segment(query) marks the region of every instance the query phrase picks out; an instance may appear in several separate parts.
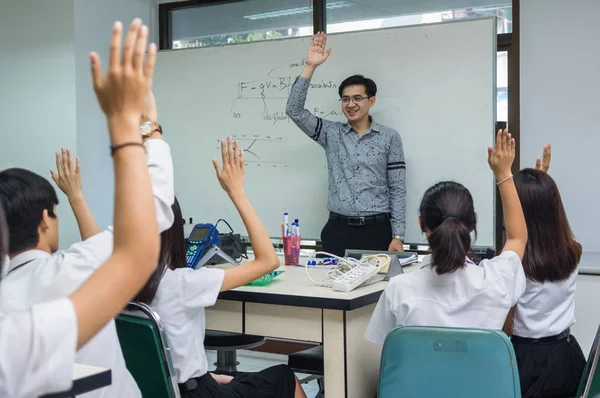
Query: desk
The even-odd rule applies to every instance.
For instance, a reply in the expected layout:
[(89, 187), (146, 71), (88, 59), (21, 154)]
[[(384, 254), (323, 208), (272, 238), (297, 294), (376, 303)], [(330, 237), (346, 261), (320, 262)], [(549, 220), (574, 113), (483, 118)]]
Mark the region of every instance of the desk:
[(65, 392), (45, 395), (40, 398), (64, 398), (73, 397), (111, 385), (112, 379), (111, 369), (109, 369), (86, 365), (75, 364), (73, 368), (73, 384), (71, 389)]
[[(206, 309), (206, 325), (207, 329), (262, 335), (270, 337), (323, 343), (324, 354), (325, 390), (330, 397), (372, 397), (376, 396), (379, 369), (380, 347), (367, 342), (364, 338), (365, 330), (375, 306), (388, 282), (381, 282), (358, 288), (350, 292), (337, 292), (329, 288), (316, 286), (307, 278), (303, 267), (287, 267), (283, 266), (279, 269), (286, 271), (266, 287), (246, 286), (221, 293), (215, 306)], [(318, 281), (325, 280), (325, 270), (309, 269), (312, 278)], [(419, 269), (416, 264), (404, 268), (404, 273)]]

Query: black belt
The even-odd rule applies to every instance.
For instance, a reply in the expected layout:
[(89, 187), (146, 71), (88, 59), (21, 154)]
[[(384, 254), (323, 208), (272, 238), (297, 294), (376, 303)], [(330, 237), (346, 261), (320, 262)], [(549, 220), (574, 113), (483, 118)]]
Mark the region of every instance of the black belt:
[(329, 218), (330, 220), (341, 221), (345, 222), (350, 226), (362, 226), (369, 225), (386, 222), (390, 220), (390, 213), (383, 213), (374, 215), (366, 216), (346, 216), (331, 212), (330, 211)]
[(513, 335), (510, 340), (515, 343), (526, 343), (530, 344), (535, 343), (540, 343), (553, 342), (563, 340), (569, 338), (571, 334), (570, 332), (570, 328), (567, 328), (566, 330), (557, 335), (540, 338), (527, 338)]

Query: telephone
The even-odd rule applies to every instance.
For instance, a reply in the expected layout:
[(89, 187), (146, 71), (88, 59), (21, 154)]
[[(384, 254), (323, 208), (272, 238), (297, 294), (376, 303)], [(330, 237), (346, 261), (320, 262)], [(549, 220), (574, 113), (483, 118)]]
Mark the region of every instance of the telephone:
[(204, 255), (208, 249), (215, 245), (219, 245), (219, 233), (215, 226), (207, 223), (208, 224), (196, 224), (191, 232), (189, 237), (187, 240), (186, 260), (189, 267), (195, 269), (199, 261)]

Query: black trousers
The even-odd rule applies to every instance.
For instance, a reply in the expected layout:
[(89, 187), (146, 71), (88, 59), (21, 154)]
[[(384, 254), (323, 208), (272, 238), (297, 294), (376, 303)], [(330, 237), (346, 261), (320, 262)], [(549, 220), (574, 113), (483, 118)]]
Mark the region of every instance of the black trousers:
[(190, 389), (183, 385), (180, 385), (181, 398), (293, 398), (295, 394), (296, 382), (295, 376), (291, 369), (285, 365), (280, 365), (268, 368), (256, 373), (240, 373), (227, 386), (220, 386), (209, 373), (195, 379), (195, 387)]
[(390, 220), (377, 222), (369, 225), (356, 226), (352, 226), (344, 219), (332, 219), (330, 218), (322, 231), (321, 236), (323, 247), (323, 251), (340, 256), (344, 256), (346, 249), (355, 249), (370, 250), (387, 251), (392, 239), (392, 232)]
[(518, 365), (522, 397), (527, 398), (563, 398), (575, 396), (586, 362), (583, 352), (574, 336), (570, 335), (568, 337), (555, 341), (532, 343), (526, 341), (522, 342), (513, 337), (513, 345)]

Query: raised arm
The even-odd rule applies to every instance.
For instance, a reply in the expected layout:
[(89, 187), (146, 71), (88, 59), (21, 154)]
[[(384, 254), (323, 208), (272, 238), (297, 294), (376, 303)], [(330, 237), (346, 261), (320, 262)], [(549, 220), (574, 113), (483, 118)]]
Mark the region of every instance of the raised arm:
[(61, 153), (55, 152), (57, 172), (50, 171), (52, 178), (61, 191), (67, 196), (70, 205), (77, 221), (80, 232), (81, 239), (85, 240), (99, 233), (100, 229), (93, 215), (88, 206), (83, 193), (81, 180), (80, 163), (79, 157), (76, 158), (76, 165), (74, 166), (70, 150), (62, 148)]
[(253, 261), (236, 267), (225, 270), (221, 291), (229, 290), (246, 284), (278, 268), (280, 263), (269, 236), (245, 194), (243, 187), (245, 172), (243, 150), (239, 150), (236, 142), (235, 147), (230, 136), (226, 141), (221, 141), (222, 158), (223, 166), (219, 165), (218, 161), (212, 160), (219, 181), (222, 187), (227, 193), (238, 211), (248, 232), (255, 257)]
[(92, 72), (95, 90), (99, 103), (107, 118), (113, 155), (115, 179), (114, 250), (108, 261), (87, 280), (71, 297), (77, 316), (77, 346), (81, 347), (103, 327), (110, 319), (114, 318), (143, 285), (157, 266), (159, 250), (159, 236), (156, 218), (147, 216), (155, 211), (152, 191), (145, 153), (139, 129), (142, 107), (151, 87), (153, 70), (156, 58), (156, 46), (152, 43), (148, 48), (147, 58), (144, 63), (148, 33), (147, 27), (141, 25), (141, 20), (135, 18), (125, 40), (122, 57), (121, 50), (122, 27), (119, 22), (114, 25), (110, 51), (110, 58), (107, 76), (103, 76), (99, 55), (91, 53)]
[(506, 240), (503, 251), (515, 251), (522, 261), (528, 237), (526, 224), (522, 208), (512, 176), (511, 167), (515, 157), (515, 141), (508, 132), (508, 130), (498, 131), (496, 139), (496, 149), (488, 148), (488, 162), (495, 176), (500, 194), (502, 202), (505, 220), (506, 234)]
[(405, 232), (406, 216), (406, 188), (405, 184), (406, 174), (405, 161), (402, 141), (400, 135), (396, 133), (392, 140), (390, 148), (390, 153), (388, 157), (387, 170), (391, 216), (392, 234), (396, 238), (393, 238), (389, 246), (389, 251), (403, 252), (403, 240), (397, 238), (400, 236), (404, 236)]
[(309, 110), (305, 109), (305, 104), (310, 81), (316, 68), (324, 62), (329, 56), (331, 49), (325, 50), (326, 40), (327, 38), (325, 33), (319, 32), (311, 38), (311, 40), (304, 69), (292, 86), (290, 92), (286, 107), (286, 113), (303, 132), (322, 146), (325, 147), (327, 143), (327, 138), (326, 134), (329, 126), (334, 124), (333, 122), (325, 120), (314, 115)]

